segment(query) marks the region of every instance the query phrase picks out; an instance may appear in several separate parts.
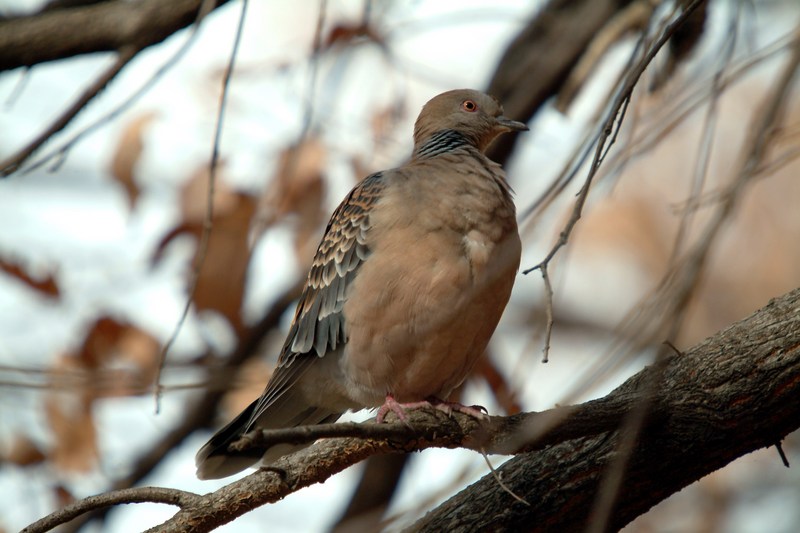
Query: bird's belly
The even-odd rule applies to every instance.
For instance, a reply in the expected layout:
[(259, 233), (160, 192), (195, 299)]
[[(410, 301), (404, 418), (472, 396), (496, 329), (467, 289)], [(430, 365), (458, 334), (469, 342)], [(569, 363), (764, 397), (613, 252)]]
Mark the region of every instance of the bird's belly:
[(456, 251), (429, 245), (408, 248), (416, 254), (412, 268), (407, 261), (397, 261), (406, 267), (402, 272), (391, 263), (391, 254), (374, 255), (363, 267), (361, 280), (374, 279), (366, 268), (374, 268), (386, 282), (379, 287), (355, 286), (352, 304), (344, 307), (349, 337), (340, 363), (350, 397), (363, 406), (379, 406), (389, 392), (400, 402), (418, 401), (431, 396), (445, 398), (464, 380), (485, 348), (507, 303), (519, 263), (519, 237), (514, 233), (499, 243), (489, 242), (479, 234), (466, 235)]

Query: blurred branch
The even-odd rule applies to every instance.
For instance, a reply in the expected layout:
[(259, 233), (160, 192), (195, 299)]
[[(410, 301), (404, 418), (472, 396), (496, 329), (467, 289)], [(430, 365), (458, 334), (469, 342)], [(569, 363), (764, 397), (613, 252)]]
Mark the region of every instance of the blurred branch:
[(791, 94), (794, 81), (800, 67), (800, 27), (795, 31), (795, 39), (789, 60), (762, 105), (759, 113), (755, 114), (747, 131), (751, 132), (750, 137), (743, 147), (744, 156), (736, 178), (730, 185), (713, 217), (698, 242), (690, 252), (676, 274), (679, 280), (669, 292), (674, 303), (672, 316), (673, 325), (667, 338), (674, 339), (680, 328), (686, 312), (687, 303), (702, 276), (712, 246), (725, 225), (732, 215), (746, 185), (755, 177), (767, 156), (771, 143), (778, 133), (780, 125), (784, 118), (784, 111)]
[[(493, 417), (483, 423), (468, 416), (423, 410), (409, 412), (408, 424), (337, 424), (249, 434), (250, 441), (307, 443), (319, 437), (332, 437), (207, 495), (193, 498), (171, 519), (151, 531), (208, 531), (264, 504), (274, 502), (297, 490), (321, 481), (359, 461), (378, 453), (415, 451), (431, 447), (463, 447), (499, 453), (521, 453), (498, 470), (506, 486), (501, 488), (491, 474), (428, 514), (411, 528), (415, 531), (483, 530), (487, 528), (524, 529), (570, 531), (583, 530), (601, 479), (616, 453), (622, 430), (620, 424), (644, 399), (652, 404), (631, 455), (622, 483), (638, 489), (621, 493), (608, 525), (617, 530), (674, 492), (747, 453), (773, 445), (800, 426), (800, 317), (800, 289), (796, 289), (683, 354), (666, 355), (660, 368), (647, 367), (605, 397), (584, 404), (506, 417)], [(55, 525), (50, 515), (25, 531), (47, 531), (41, 524)], [(647, 387), (656, 372), (663, 381), (659, 391)], [(521, 505), (508, 491), (531, 504)]]
[(164, 345), (160, 353), (156, 375), (154, 397), (157, 414), (160, 408), (160, 399), (162, 391), (161, 376), (170, 349), (176, 340), (188, 316), (199, 282), (201, 269), (207, 255), (214, 217), (214, 197), (223, 125), (230, 84), (240, 43), (247, 12), (248, 0), (243, 0), (240, 15), (228, 64), (223, 76), (220, 99), (216, 120), (211, 157), (209, 158), (208, 187), (206, 199), (206, 206), (201, 235), (196, 255), (192, 267), (186, 299), (181, 314), (172, 334)]
[[(132, 487), (153, 471), (156, 467), (171, 450), (181, 444), (187, 437), (200, 428), (211, 426), (218, 410), (218, 406), (229, 389), (221, 389), (213, 385), (193, 405), (188, 406), (179, 426), (175, 427), (135, 460), (130, 473), (112, 483), (110, 491), (115, 492)], [(268, 333), (277, 327), (283, 314), (299, 295), (302, 284), (297, 283), (276, 300), (260, 322), (248, 330), (231, 356), (225, 359), (220, 368), (214, 369), (216, 374), (223, 374), (228, 371), (240, 368), (243, 363), (259, 354), (259, 346)], [(104, 508), (81, 516), (70, 523), (65, 531), (77, 531), (89, 521), (103, 518), (110, 509)]]
[(562, 113), (566, 113), (579, 91), (587, 82), (591, 75), (600, 64), (603, 58), (612, 46), (618, 42), (627, 34), (633, 31), (641, 34), (646, 30), (656, 6), (655, 2), (645, 0), (634, 2), (622, 8), (609, 20), (600, 33), (593, 38), (586, 51), (571, 71), (569, 76), (560, 89), (554, 105), (556, 109)]
[[(187, 26), (179, 16), (187, 15), (180, 8), (188, 9), (187, 3), (194, 5), (195, 9), (188, 12), (196, 30), (202, 20), (210, 11), (225, 2), (217, 0), (184, 0), (172, 3), (161, 3), (150, 0), (135, 4), (116, 0), (92, 6), (41, 12), (35, 15), (0, 21), (0, 73), (3, 69), (2, 60), (5, 44), (14, 54), (14, 49), (21, 46), (35, 48), (37, 41), (51, 36), (38, 35), (36, 31), (45, 31), (48, 25), (66, 25), (74, 35), (85, 38), (84, 26), (96, 29), (105, 25), (115, 28), (114, 17), (119, 15), (114, 11), (114, 16), (102, 10), (122, 4), (123, 13), (128, 13), (129, 8), (140, 10), (137, 20), (144, 16), (164, 17), (176, 26), (171, 33)], [(169, 34), (152, 41), (147, 39), (148, 33), (143, 30), (141, 35), (135, 33), (111, 49), (118, 52), (117, 60), (88, 87), (74, 103), (70, 106), (47, 128), (24, 147), (0, 163), (0, 177), (8, 176), (16, 171), (55, 134), (64, 129), (141, 50), (162, 40)], [(181, 57), (192, 43), (196, 32), (192, 34), (182, 47), (136, 91), (114, 109), (86, 127), (61, 146), (36, 162), (29, 170), (36, 168), (57, 156), (63, 156), (70, 147), (81, 138), (125, 110), (152, 86), (157, 79)], [(165, 10), (159, 11), (158, 6), (172, 6), (176, 11)], [(21, 26), (20, 36), (14, 37), (17, 26)], [(59, 47), (47, 40), (47, 46)], [(67, 57), (81, 53), (72, 51)], [(147, 22), (146, 18), (139, 21), (142, 25)], [(21, 42), (15, 42), (14, 38), (19, 38)], [(3, 35), (6, 30), (11, 36)], [(160, 24), (165, 22), (157, 17)], [(29, 39), (29, 43), (25, 44), (24, 39)], [(65, 20), (57, 20), (62, 15)]]
[[(530, 120), (549, 98), (558, 94), (566, 80), (598, 34), (620, 10), (629, 4), (632, 0), (550, 0), (536, 15), (509, 46), (500, 61), (493, 75), (487, 91), (503, 102), (506, 115), (525, 122)], [(488, 156), (501, 164), (505, 163), (514, 149), (517, 134), (508, 134), (498, 139), (491, 147)]]
[[(566, 245), (574, 229), (581, 217), (592, 183), (607, 155), (616, 141), (632, 97), (633, 92), (645, 70), (657, 54), (700, 4), (706, 0), (692, 0), (684, 9), (661, 33), (652, 45), (646, 48), (641, 58), (628, 68), (621, 85), (608, 109), (607, 117), (602, 121), (595, 144), (595, 151), (588, 174), (578, 193), (572, 212), (557, 240), (543, 260), (533, 267), (523, 270), (523, 275), (539, 269), (545, 285), (546, 305), (548, 312), (543, 353), (543, 362), (548, 360), (550, 345), (553, 329), (553, 293), (548, 270), (549, 265), (560, 249)], [(610, 23), (614, 23), (617, 18), (612, 18)]]
[(114, 63), (98, 76), (68, 108), (49, 126), (23, 148), (7, 159), (0, 161), (0, 176), (6, 176), (18, 170), (21, 164), (23, 163), (51, 137), (68, 125), (77, 114), (113, 80), (116, 76), (135, 56), (139, 50), (130, 46), (121, 49)]
[(406, 454), (373, 455), (366, 460), (363, 473), (346, 509), (331, 530), (334, 533), (344, 533), (356, 531), (363, 531), (367, 532), (380, 531), (384, 513), (389, 505), (411, 456)]
[(595, 152), (588, 175), (580, 190), (571, 215), (560, 235), (558, 240), (546, 256), (539, 264), (524, 271), (524, 275), (528, 273), (550, 263), (560, 249), (567, 244), (570, 236), (581, 216), (593, 179), (614, 143), (622, 123), (633, 92), (646, 68), (672, 35), (698, 6), (706, 0), (693, 0), (685, 9), (664, 31), (657, 41), (649, 48), (639, 62), (629, 70), (623, 85), (618, 92), (602, 126), (601, 133), (596, 143)]
[[(42, 11), (31, 15), (0, 20), (0, 72), (24, 66), (31, 66), (41, 63), (90, 53), (116, 51), (129, 47), (140, 50), (162, 41), (177, 31), (194, 23), (205, 0), (143, 0), (136, 2), (124, 0), (113, 0), (92, 5)], [(213, 0), (212, 9), (225, 4), (228, 0)]]

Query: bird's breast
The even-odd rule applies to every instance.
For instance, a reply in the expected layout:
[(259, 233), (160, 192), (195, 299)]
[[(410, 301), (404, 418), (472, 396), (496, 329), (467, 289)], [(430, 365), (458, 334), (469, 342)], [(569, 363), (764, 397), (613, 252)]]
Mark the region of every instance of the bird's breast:
[(445, 396), (465, 378), (478, 356), (482, 354), (508, 300), (519, 263), (520, 249), (513, 204), (492, 184), (477, 180), (477, 184), (461, 184), (447, 195), (435, 195), (435, 188), (423, 186), (422, 190), (408, 191), (400, 187), (388, 189), (374, 213), (369, 234), (370, 255), (361, 268), (350, 289), (344, 311), (348, 341), (340, 362), (354, 400), (363, 405), (379, 405), (388, 392), (401, 401), (415, 401), (430, 396)]

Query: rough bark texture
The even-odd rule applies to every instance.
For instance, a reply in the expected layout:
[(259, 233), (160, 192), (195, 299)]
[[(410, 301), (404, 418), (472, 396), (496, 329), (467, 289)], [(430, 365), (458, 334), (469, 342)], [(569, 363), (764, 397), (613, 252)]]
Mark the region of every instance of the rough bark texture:
[[(643, 428), (626, 468), (622, 491), (607, 529), (619, 529), (673, 493), (751, 451), (779, 443), (782, 438), (800, 425), (800, 288), (769, 303), (764, 309), (710, 338), (684, 354), (669, 356), (663, 364), (643, 370), (604, 399), (616, 398), (632, 408), (642, 400), (642, 389), (653, 382), (651, 421)], [(617, 451), (618, 431), (608, 434), (565, 442), (541, 451), (521, 455), (505, 463), (499, 471), (507, 487), (530, 504), (526, 506), (505, 492), (491, 475), (484, 478), (427, 515), (410, 531), (584, 531), (600, 481)]]
[[(393, 425), (399, 437), (382, 440), (331, 438), (278, 461), (272, 470), (260, 470), (213, 493), (200, 496), (184, 493), (147, 500), (152, 488), (127, 489), (126, 494), (104, 494), (111, 506), (124, 501), (174, 503), (182, 507), (174, 517), (151, 531), (207, 532), (257, 507), (278, 500), (310, 484), (320, 482), (355, 463), (378, 453), (413, 451), (433, 446), (505, 449), (512, 445), (528, 451), (505, 463), (499, 470), (505, 489), (493, 475), (485, 477), (425, 516), (409, 531), (583, 531), (587, 527), (601, 480), (618, 466), (611, 466), (618, 454), (617, 443), (626, 417), (640, 413), (643, 405), (649, 407), (645, 425), (639, 428), (634, 447), (622, 471), (622, 489), (605, 529), (617, 530), (676, 491), (751, 451), (776, 444), (800, 425), (800, 289), (796, 289), (744, 320), (711, 337), (684, 354), (666, 356), (599, 400), (551, 412), (567, 414), (565, 419), (535, 436), (530, 430), (531, 422), (548, 423), (548, 413), (492, 418), (488, 426), (504, 434), (487, 437), (487, 429), (464, 414), (449, 419), (440, 412), (411, 412), (408, 421), (415, 436), (402, 435), (403, 424)], [(83, 499), (26, 528), (27, 532), (42, 532), (95, 506)], [(375, 424), (363, 424), (366, 435)], [(517, 501), (506, 489), (528, 502)], [(542, 450), (543, 442), (557, 442)]]

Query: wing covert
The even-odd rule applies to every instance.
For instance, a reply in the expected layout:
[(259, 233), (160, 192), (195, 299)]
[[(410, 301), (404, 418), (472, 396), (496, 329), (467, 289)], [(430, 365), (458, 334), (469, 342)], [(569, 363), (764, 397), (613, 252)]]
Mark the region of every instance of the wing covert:
[(369, 213), (379, 199), (384, 187), (383, 173), (376, 173), (369, 176), (356, 186), (333, 213), (314, 258), (275, 371), (251, 416), (248, 426), (252, 426), (265, 410), (298, 380), (316, 357), (322, 357), (329, 351), (333, 351), (347, 340), (346, 326), (343, 313), (348, 288), (360, 266), (370, 253), (367, 243), (367, 233), (370, 227)]

